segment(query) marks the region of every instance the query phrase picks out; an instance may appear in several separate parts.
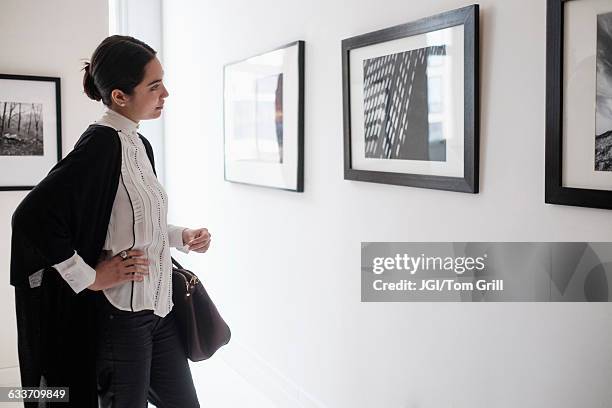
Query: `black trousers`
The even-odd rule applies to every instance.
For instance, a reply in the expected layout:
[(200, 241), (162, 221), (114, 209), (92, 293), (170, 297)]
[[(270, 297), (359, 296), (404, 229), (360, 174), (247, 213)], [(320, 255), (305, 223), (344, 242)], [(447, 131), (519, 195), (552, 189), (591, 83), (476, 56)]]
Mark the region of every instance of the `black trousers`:
[(101, 408), (147, 408), (147, 400), (159, 408), (194, 408), (200, 406), (197, 397), (187, 359), (177, 331), (174, 310), (162, 318), (147, 310), (135, 312), (118, 310), (109, 301), (101, 290), (96, 300), (96, 309), (98, 314), (97, 353), (96, 360), (99, 402)]

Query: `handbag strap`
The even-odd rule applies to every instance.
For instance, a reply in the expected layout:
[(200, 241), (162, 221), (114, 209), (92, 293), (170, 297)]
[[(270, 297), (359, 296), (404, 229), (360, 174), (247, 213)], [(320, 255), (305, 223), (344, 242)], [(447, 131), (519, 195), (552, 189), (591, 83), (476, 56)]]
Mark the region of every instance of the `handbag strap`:
[(176, 267), (180, 269), (184, 269), (178, 262), (177, 260), (172, 257), (171, 258), (172, 262)]

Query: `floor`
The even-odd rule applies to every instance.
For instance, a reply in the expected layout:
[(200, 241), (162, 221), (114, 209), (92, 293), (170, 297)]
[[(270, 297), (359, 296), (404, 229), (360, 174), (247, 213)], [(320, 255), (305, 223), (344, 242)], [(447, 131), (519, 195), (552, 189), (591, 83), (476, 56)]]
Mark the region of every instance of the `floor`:
[[(201, 407), (212, 408), (234, 408), (238, 407), (261, 408), (274, 408), (278, 407), (247, 382), (233, 369), (229, 366), (219, 357), (214, 357), (209, 360), (196, 363), (190, 363), (192, 374), (197, 391)], [(23, 408), (23, 403), (16, 403), (0, 402), (0, 407), (5, 408)], [(14, 376), (18, 376), (18, 370), (15, 368), (10, 371)], [(7, 385), (9, 384), (2, 384), (2, 377), (0, 374), (0, 385)], [(153, 404), (148, 406), (154, 408)]]
[[(191, 363), (191, 370), (201, 407), (212, 408), (234, 408), (238, 407), (261, 408), (274, 408), (278, 407), (274, 404), (262, 394), (248, 383), (219, 357), (214, 356), (209, 360), (196, 363)], [(152, 404), (148, 407), (154, 407)]]

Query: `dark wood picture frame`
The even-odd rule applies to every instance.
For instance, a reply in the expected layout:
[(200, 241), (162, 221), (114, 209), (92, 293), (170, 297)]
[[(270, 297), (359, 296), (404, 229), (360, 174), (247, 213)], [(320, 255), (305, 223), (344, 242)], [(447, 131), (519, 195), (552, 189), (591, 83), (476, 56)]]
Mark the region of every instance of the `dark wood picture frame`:
[[(344, 137), (344, 179), (369, 182), (471, 193), (479, 193), (479, 140), (480, 126), (479, 85), (479, 6), (477, 4), (422, 19), (342, 40), (343, 111)], [(351, 138), (350, 52), (355, 49), (371, 45), (439, 30), (464, 24), (464, 170), (464, 177), (454, 177), (364, 170), (354, 169), (352, 165)]]
[(223, 81), (223, 124), (224, 146), (227, 142), (226, 137), (225, 114), (226, 72), (225, 67), (245, 61), (251, 58), (259, 56), (275, 51), (294, 46), (298, 46), (298, 89), (297, 112), (297, 176), (295, 189), (279, 187), (261, 184), (256, 184), (229, 179), (227, 175), (225, 151), (224, 152), (224, 180), (232, 183), (249, 185), (287, 191), (300, 192), (304, 192), (304, 116), (305, 106), (304, 102), (305, 80), (305, 41), (301, 40), (297, 40), (269, 50), (235, 61), (224, 64)]
[[(61, 81), (59, 77), (39, 76), (8, 74), (0, 74), (0, 80), (38, 81), (53, 82), (55, 87), (56, 122), (57, 153), (57, 164), (62, 158), (62, 149), (61, 126)], [(32, 190), (36, 185), (28, 185), (26, 186), (0, 186), (0, 191), (23, 191)], [(52, 169), (50, 166), (48, 170)]]
[(564, 54), (564, 6), (570, 1), (580, 1), (578, 0), (547, 0), (546, 89), (545, 178), (545, 203), (606, 209), (612, 209), (612, 191), (582, 188), (564, 187), (562, 174), (563, 168), (563, 89), (564, 83), (563, 78), (564, 66), (563, 62)]

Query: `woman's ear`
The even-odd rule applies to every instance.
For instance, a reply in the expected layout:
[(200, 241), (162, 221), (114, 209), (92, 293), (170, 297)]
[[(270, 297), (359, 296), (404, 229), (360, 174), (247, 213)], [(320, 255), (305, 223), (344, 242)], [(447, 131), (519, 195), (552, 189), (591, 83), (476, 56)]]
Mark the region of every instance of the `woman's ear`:
[(128, 95), (127, 95), (122, 91), (118, 89), (114, 89), (111, 93), (111, 100), (116, 104), (121, 107), (125, 107), (129, 99)]

